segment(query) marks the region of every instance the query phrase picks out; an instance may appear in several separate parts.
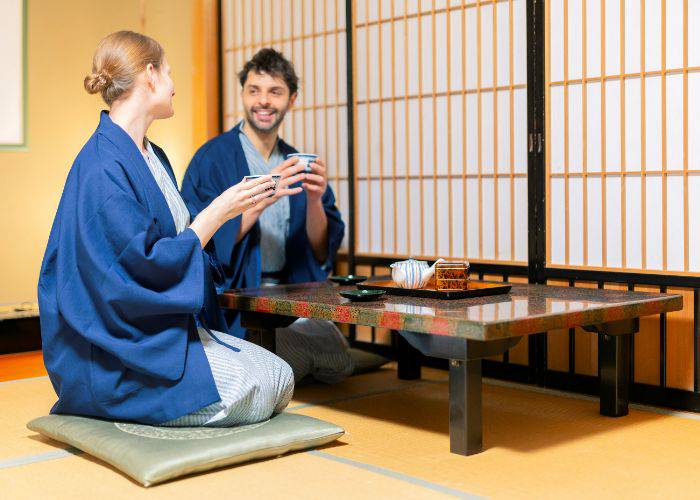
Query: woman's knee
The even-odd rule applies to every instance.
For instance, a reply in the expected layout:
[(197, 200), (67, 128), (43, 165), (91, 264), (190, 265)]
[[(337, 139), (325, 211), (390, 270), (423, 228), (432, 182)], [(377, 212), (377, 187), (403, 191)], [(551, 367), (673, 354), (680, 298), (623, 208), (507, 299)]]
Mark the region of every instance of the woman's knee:
[(278, 358), (281, 366), (281, 375), (280, 380), (282, 381), (282, 385), (285, 389), (290, 388), (293, 392), (294, 384), (294, 375), (293, 371), (291, 367), (287, 362), (280, 358)]
[(274, 413), (280, 413), (285, 409), (291, 400), (294, 391), (295, 383), (293, 371), (289, 364), (280, 358), (279, 358), (279, 378), (278, 376), (279, 385), (277, 389), (277, 399), (274, 411)]

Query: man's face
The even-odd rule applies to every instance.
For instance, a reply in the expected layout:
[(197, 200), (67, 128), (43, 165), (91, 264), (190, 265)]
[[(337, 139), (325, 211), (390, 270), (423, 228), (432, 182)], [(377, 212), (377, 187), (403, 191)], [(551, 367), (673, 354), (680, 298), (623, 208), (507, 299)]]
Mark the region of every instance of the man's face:
[(254, 128), (261, 132), (270, 132), (275, 131), (294, 102), (297, 93), (290, 95), (289, 89), (281, 77), (272, 76), (266, 73), (258, 73), (251, 71), (248, 75), (241, 94), (247, 122)]

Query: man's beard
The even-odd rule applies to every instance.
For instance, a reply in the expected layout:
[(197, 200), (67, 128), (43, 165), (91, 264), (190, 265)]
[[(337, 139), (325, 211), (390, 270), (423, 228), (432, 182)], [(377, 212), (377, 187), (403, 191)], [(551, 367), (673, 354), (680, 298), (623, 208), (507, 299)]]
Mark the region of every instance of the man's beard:
[(254, 111), (252, 108), (250, 111), (246, 110), (245, 112), (246, 116), (246, 120), (251, 127), (257, 131), (264, 133), (268, 133), (276, 129), (280, 124), (286, 115), (287, 109), (282, 110), (278, 110), (274, 108), (264, 108), (272, 110), (277, 114), (277, 118), (271, 125), (267, 126), (261, 126), (257, 124), (254, 118)]

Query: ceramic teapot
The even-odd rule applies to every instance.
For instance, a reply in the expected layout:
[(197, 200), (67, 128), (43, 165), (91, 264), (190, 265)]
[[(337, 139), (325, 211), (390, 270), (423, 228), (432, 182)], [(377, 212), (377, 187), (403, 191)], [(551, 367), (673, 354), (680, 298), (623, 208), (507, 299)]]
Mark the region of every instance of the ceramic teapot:
[(404, 288), (415, 289), (424, 287), (434, 274), (436, 264), (445, 260), (439, 259), (430, 267), (426, 261), (421, 261), (410, 258), (406, 260), (393, 263), (389, 266), (392, 270), (392, 279), (399, 287)]

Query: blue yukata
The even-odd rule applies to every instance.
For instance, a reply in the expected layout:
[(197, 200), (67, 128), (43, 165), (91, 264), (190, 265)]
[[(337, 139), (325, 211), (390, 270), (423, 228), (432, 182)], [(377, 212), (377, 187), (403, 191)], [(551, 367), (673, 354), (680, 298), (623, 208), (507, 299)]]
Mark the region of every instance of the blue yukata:
[[(252, 228), (237, 242), (242, 218), (233, 219), (222, 226), (213, 237), (217, 256), (224, 273), (224, 288), (256, 288), (268, 284), (325, 281), (333, 265), (344, 234), (345, 225), (336, 206), (333, 192), (329, 185), (322, 199), (327, 221), (327, 238), (326, 261), (320, 262), (316, 259), (307, 236), (306, 225), (307, 196), (305, 191), (279, 200), (274, 204), (266, 208)], [(269, 159), (263, 158), (245, 134), (245, 122), (209, 141), (196, 152), (183, 179), (182, 194), (193, 217), (202, 210), (226, 189), (242, 181), (243, 176), (267, 174), (290, 154), (298, 151), (279, 138)], [(332, 322), (301, 318), (291, 326), (277, 331), (277, 354), (290, 364), (297, 382), (308, 375), (325, 382), (337, 382), (349, 375), (354, 368), (347, 350), (347, 341)], [(246, 331), (241, 327), (239, 315), (232, 311), (228, 318), (229, 332), (236, 337), (244, 338)]]
[[(227, 327), (217, 303), (215, 287), (223, 283), (223, 273), (215, 257), (213, 245), (203, 250), (198, 236), (188, 226), (189, 213), (177, 196), (175, 179), (164, 151), (149, 142), (146, 159), (131, 138), (103, 112), (97, 129), (80, 152), (69, 172), (43, 260), (38, 288), (44, 361), (58, 399), (51, 413), (73, 414), (154, 424), (180, 422), (184, 425), (231, 425), (263, 420), (286, 405), (292, 389), (291, 371), (283, 361), (253, 344), (218, 333)], [(212, 373), (224, 371), (231, 374), (227, 388)], [(260, 394), (261, 390), (275, 395), (258, 397), (251, 406), (249, 394)], [(225, 347), (225, 355), (212, 356), (213, 351)], [(255, 387), (243, 390), (242, 380)], [(237, 341), (233, 346), (220, 338)], [(254, 371), (260, 379), (251, 378)], [(225, 366), (212, 369), (217, 363)]]

